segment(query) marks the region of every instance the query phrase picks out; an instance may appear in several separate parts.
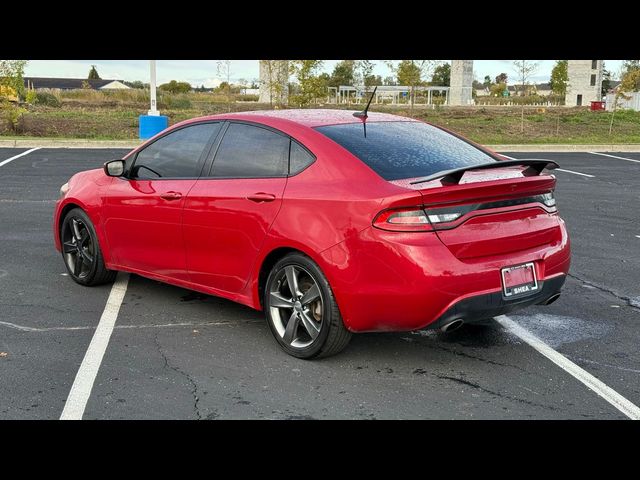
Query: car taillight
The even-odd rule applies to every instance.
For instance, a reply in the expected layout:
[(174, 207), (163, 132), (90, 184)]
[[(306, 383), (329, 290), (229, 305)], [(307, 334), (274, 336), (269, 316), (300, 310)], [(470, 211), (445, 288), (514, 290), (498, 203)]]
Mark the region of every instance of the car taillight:
[(373, 225), (378, 228), (391, 231), (429, 231), (433, 230), (426, 213), (424, 210), (413, 207), (412, 208), (388, 210), (379, 213), (373, 222)]

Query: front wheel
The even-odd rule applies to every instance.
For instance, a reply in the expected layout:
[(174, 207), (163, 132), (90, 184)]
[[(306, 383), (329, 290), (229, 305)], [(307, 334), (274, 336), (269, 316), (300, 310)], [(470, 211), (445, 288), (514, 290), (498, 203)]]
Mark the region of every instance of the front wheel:
[(352, 334), (345, 328), (336, 302), (329, 284), (319, 267), (311, 259), (301, 254), (293, 253), (285, 256), (274, 265), (267, 279), (263, 303), (269, 327), (281, 347), (292, 356), (306, 359), (329, 356), (336, 354), (346, 347)]
[(67, 213), (62, 223), (60, 235), (62, 247), (62, 255), (69, 275), (76, 282), (82, 285), (91, 286), (112, 282), (115, 278), (117, 272), (107, 269), (104, 264), (102, 253), (100, 249), (95, 229), (88, 215), (81, 208), (74, 208)]

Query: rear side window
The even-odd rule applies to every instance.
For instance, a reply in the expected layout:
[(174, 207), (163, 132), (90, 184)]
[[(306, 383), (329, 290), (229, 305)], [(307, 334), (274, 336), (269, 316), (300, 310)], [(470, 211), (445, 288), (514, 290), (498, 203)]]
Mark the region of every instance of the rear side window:
[(138, 153), (131, 174), (132, 178), (147, 179), (156, 179), (165, 177), (174, 178), (182, 178), (197, 177), (200, 172), (200, 158), (213, 135), (217, 135), (220, 128), (220, 123), (206, 123), (185, 127), (170, 133), (160, 138)]
[(315, 157), (310, 153), (303, 147), (295, 141), (291, 139), (290, 160), (290, 174), (294, 175), (300, 172), (314, 162)]
[(464, 141), (436, 127), (420, 122), (367, 122), (367, 138), (364, 137), (362, 124), (358, 123), (316, 127), (316, 130), (342, 146), (360, 159), (382, 177), (387, 180), (394, 180), (426, 176), (446, 170), (496, 161), (494, 158)]
[(285, 176), (288, 171), (289, 147), (289, 137), (279, 134), (267, 129), (251, 125), (236, 123), (231, 123), (225, 134), (214, 159), (211, 176), (216, 177), (248, 178)]

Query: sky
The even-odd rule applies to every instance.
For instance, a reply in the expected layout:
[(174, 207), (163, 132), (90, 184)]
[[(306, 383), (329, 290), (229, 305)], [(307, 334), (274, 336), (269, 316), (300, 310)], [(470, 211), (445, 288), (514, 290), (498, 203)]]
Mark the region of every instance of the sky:
[[(98, 71), (102, 79), (116, 79), (128, 81), (140, 80), (146, 83), (149, 79), (149, 65), (147, 60), (31, 60), (25, 70), (25, 76), (44, 77), (86, 78), (92, 65), (96, 65)], [(227, 75), (218, 72), (218, 60), (158, 60), (157, 65), (157, 80), (159, 84), (173, 80), (186, 81), (195, 87), (202, 85), (209, 88), (217, 86)], [(512, 60), (474, 60), (474, 71), (476, 79), (482, 81), (485, 75), (489, 75), (492, 79), (503, 72), (515, 80), (516, 76)], [(250, 82), (259, 78), (258, 60), (233, 60), (231, 64), (231, 81), (236, 83), (243, 79)], [(555, 60), (538, 60), (539, 66), (535, 75), (531, 77), (532, 82), (548, 82)], [(382, 60), (372, 60), (375, 64), (373, 74), (383, 77), (393, 75)], [(613, 78), (617, 78), (623, 60), (605, 60), (605, 68), (613, 73)], [(330, 73), (338, 60), (325, 60), (323, 66), (323, 71)]]

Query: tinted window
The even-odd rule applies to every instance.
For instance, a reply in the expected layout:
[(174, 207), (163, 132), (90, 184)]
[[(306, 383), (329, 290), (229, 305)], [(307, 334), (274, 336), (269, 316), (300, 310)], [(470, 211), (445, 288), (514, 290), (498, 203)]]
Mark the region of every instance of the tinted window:
[(359, 123), (317, 127), (317, 130), (347, 149), (385, 179), (392, 180), (425, 176), (445, 170), (496, 161), (492, 157), (471, 145), (444, 131), (433, 126), (419, 122), (367, 122), (367, 138), (363, 134), (363, 126)]
[(199, 173), (199, 160), (212, 135), (217, 133), (220, 128), (220, 123), (208, 123), (185, 127), (162, 137), (138, 153), (132, 173), (133, 178), (152, 179), (166, 177), (197, 177)]
[(293, 175), (300, 172), (312, 163), (315, 159), (315, 157), (299, 144), (295, 141), (291, 140), (290, 159), (290, 174)]
[(286, 175), (288, 168), (289, 143), (290, 138), (263, 128), (245, 124), (231, 123), (218, 149), (213, 164), (212, 175), (216, 177), (269, 177)]

